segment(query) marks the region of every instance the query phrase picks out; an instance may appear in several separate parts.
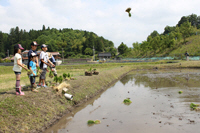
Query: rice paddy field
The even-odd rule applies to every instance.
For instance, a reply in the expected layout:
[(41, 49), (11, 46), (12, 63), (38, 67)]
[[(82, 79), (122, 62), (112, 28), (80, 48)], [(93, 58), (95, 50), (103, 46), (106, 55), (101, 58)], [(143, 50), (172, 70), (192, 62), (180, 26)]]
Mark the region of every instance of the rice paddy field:
[[(40, 88), (38, 93), (31, 92), (29, 86), (29, 79), (25, 71), (23, 69), (21, 76), (21, 85), (24, 85), (25, 96), (15, 96), (15, 75), (10, 66), (0, 66), (0, 132), (41, 132), (48, 128), (64, 115), (72, 111), (74, 107), (79, 105), (83, 103), (98, 94), (112, 85), (131, 71), (145, 70), (152, 69), (177, 69), (192, 68), (199, 69), (200, 63), (199, 61), (176, 61), (176, 63), (166, 63), (170, 61), (159, 61), (155, 62), (125, 63), (111, 63), (95, 64), (75, 65), (57, 66), (58, 76), (62, 76), (64, 72), (65, 73), (69, 73), (74, 75), (73, 76), (77, 80), (63, 81), (71, 86), (69, 89), (68, 93), (73, 95), (74, 97), (72, 101), (67, 100), (62, 94), (58, 94), (50, 85), (48, 88)], [(90, 76), (85, 76), (85, 72), (92, 68), (97, 70), (101, 74)], [(52, 84), (53, 79), (49, 78), (47, 73), (46, 81)], [(37, 77), (36, 81), (37, 83), (39, 79)]]

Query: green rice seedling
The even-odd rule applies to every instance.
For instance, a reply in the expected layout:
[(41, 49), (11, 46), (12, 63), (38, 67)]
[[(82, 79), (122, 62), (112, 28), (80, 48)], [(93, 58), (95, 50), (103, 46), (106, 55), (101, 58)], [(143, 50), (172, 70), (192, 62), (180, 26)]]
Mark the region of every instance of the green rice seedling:
[(190, 108), (194, 110), (198, 107), (200, 106), (197, 104), (191, 103), (190, 106)]
[(63, 72), (63, 77), (65, 80), (67, 76), (68, 78), (68, 74), (64, 73)]
[(181, 94), (184, 92), (180, 91), (177, 93)]
[(60, 83), (62, 83), (63, 79), (63, 77), (61, 76), (59, 76), (58, 81)]
[(127, 98), (126, 100), (125, 98), (123, 102), (126, 104), (128, 104), (132, 103), (130, 99)]
[(92, 68), (91, 66), (89, 70), (88, 68), (88, 72), (92, 72)]
[(91, 124), (100, 124), (102, 122), (99, 120), (94, 120), (96, 121), (92, 120), (88, 120), (88, 122), (86, 123)]
[(52, 71), (50, 69), (49, 76), (51, 78), (53, 78), (54, 75)]
[(59, 78), (56, 76), (55, 75), (54, 80), (57, 84)]
[(37, 67), (37, 75), (40, 75), (42, 72), (43, 71), (39, 68), (41, 67)]
[(95, 124), (100, 124), (102, 122), (99, 120), (95, 120), (95, 122), (94, 120)]
[(69, 72), (68, 75), (69, 79), (71, 76)]
[(88, 123), (89, 124), (94, 124), (96, 122), (92, 120), (88, 120), (87, 124)]

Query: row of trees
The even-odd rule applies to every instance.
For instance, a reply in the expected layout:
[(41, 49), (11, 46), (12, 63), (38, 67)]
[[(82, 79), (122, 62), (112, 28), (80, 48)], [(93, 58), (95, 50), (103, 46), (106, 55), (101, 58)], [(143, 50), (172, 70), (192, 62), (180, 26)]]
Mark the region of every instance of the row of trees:
[(33, 41), (37, 41), (38, 44), (44, 44), (48, 45), (48, 51), (53, 52), (53, 51), (57, 51), (62, 52), (63, 49), (64, 53), (65, 58), (66, 57), (78, 55), (92, 55), (93, 53), (93, 46), (95, 49), (96, 53), (101, 52), (110, 52), (114, 55), (116, 54), (116, 50), (114, 46), (113, 42), (98, 36), (95, 33), (86, 31), (77, 30), (69, 29), (65, 28), (61, 30), (61, 29), (58, 30), (54, 28), (50, 29), (48, 26), (47, 30), (43, 24), (42, 30), (33, 30), (33, 29), (28, 32), (25, 30), (19, 29), (19, 27), (13, 28), (10, 29), (10, 33), (9, 34), (0, 32), (0, 57), (5, 57), (7, 54), (8, 49), (12, 55), (13, 53), (13, 46), (18, 43), (22, 45), (25, 49), (30, 49), (30, 43)]
[[(167, 26), (166, 26), (163, 33), (161, 34), (160, 34), (156, 31), (154, 31), (148, 36), (146, 41), (144, 41), (141, 43), (136, 42), (131, 45), (133, 45), (133, 49), (127, 47), (126, 44), (121, 43), (119, 47), (118, 48), (119, 52), (124, 56), (129, 56), (133, 57), (142, 56), (147, 56), (147, 54), (152, 55), (166, 53), (166, 49), (175, 49), (179, 47), (181, 43), (182, 44), (186, 44), (187, 40), (185, 39), (194, 34), (196, 34), (195, 32), (197, 28), (200, 28), (200, 16), (198, 17), (194, 14), (187, 16), (183, 16), (176, 26), (171, 26), (173, 27)], [(181, 41), (182, 38), (183, 40), (183, 42), (179, 42)]]

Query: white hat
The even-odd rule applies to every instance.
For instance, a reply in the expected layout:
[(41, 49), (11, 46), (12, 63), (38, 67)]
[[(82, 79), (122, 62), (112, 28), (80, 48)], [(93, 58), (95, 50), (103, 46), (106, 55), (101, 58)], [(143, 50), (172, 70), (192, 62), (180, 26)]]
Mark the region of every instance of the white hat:
[(31, 54), (32, 57), (37, 56), (33, 51)]

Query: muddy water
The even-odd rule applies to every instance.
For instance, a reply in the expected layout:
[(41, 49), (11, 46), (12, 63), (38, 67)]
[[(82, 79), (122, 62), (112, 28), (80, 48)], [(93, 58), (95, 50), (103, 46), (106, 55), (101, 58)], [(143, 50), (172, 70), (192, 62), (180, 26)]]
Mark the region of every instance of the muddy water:
[[(104, 92), (81, 106), (76, 108), (74, 111), (64, 117), (55, 125), (47, 130), (46, 133), (64, 133), (68, 132), (73, 133), (144, 133), (199, 133), (200, 125), (200, 112), (192, 111), (189, 106), (191, 102), (200, 104), (200, 70), (193, 70), (175, 70), (153, 71), (137, 71), (130, 73)], [(88, 120), (97, 120), (95, 119), (101, 120), (101, 124), (94, 125), (90, 126), (86, 124)], [(129, 98), (132, 102), (129, 106), (122, 103), (125, 98)], [(178, 94), (178, 90), (182, 90), (183, 94)]]

